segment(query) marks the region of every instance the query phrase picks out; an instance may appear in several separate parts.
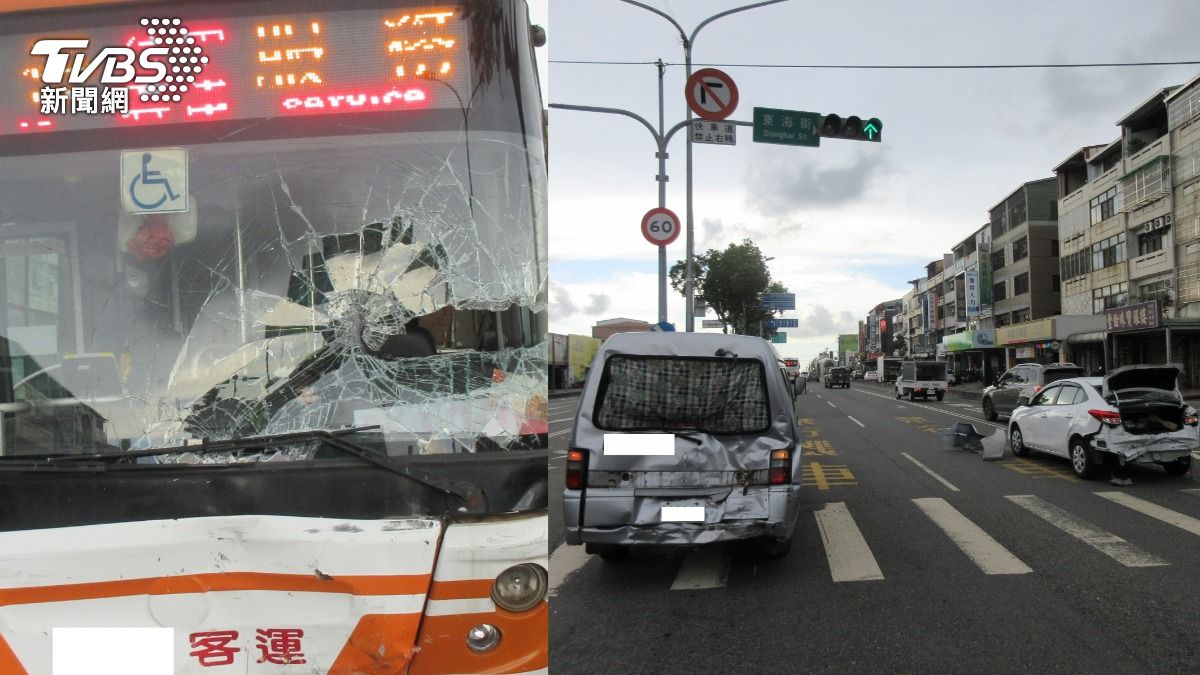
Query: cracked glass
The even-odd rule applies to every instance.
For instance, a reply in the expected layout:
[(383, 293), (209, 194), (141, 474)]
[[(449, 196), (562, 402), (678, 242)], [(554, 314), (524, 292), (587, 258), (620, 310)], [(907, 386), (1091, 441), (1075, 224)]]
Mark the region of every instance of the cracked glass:
[[(546, 328), (545, 151), (541, 139), (541, 106), (528, 54), (514, 48), (519, 22), (478, 2), (467, 2), (472, 84), (469, 92), (432, 79), (428, 91), (451, 88), (455, 105), (414, 113), (386, 113), (246, 121), (201, 134), (126, 130), (43, 141), (44, 151), (31, 152), (10, 137), (0, 161), (0, 280), (6, 301), (0, 321), (0, 456), (28, 456), (149, 449), (268, 434), (365, 427), (388, 454), (460, 453), (545, 446), (546, 426)], [(187, 154), (189, 211), (132, 215), (121, 206), (121, 152), (157, 147), (182, 148)], [(158, 462), (227, 462), (314, 458), (312, 444), (258, 451), (158, 455)]]

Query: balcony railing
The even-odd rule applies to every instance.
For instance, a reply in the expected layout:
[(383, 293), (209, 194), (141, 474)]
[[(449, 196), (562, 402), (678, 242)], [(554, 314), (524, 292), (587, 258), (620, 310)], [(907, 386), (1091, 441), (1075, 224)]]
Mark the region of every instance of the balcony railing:
[(1130, 278), (1137, 278), (1171, 270), (1171, 263), (1167, 248), (1161, 250), (1133, 258), (1130, 265)]

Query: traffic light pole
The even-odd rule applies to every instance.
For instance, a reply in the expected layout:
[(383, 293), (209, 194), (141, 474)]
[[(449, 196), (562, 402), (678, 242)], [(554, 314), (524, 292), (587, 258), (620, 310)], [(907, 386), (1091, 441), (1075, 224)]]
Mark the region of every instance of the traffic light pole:
[[(685, 300), (685, 331), (694, 332), (694, 240), (692, 138), (688, 133), (686, 154), (686, 255)], [(654, 13), (671, 23), (679, 33), (684, 48), (686, 79), (692, 76), (692, 49), (696, 37), (700, 30), (717, 19), (736, 13), (760, 7), (780, 3), (788, 0), (767, 0), (727, 10), (711, 16), (700, 22), (689, 35), (684, 30), (670, 15), (658, 9), (634, 0), (619, 0), (626, 3)], [(684, 125), (690, 126), (692, 119), (692, 110), (688, 107)]]
[[(666, 197), (666, 183), (669, 178), (666, 170), (667, 146), (674, 134), (688, 125), (688, 120), (681, 121), (663, 134), (662, 81), (662, 69), (666, 65), (659, 61), (660, 95), (659, 126), (657, 130), (649, 121), (634, 112), (622, 109), (602, 107), (552, 103), (548, 107), (554, 109), (558, 109), (621, 115), (635, 119), (649, 130), (655, 141), (657, 150), (655, 155), (658, 161), (658, 173), (655, 179), (659, 182), (658, 199), (659, 207), (665, 207)], [(667, 287), (666, 246), (659, 246), (658, 260), (659, 264), (658, 314), (660, 323), (667, 321)]]

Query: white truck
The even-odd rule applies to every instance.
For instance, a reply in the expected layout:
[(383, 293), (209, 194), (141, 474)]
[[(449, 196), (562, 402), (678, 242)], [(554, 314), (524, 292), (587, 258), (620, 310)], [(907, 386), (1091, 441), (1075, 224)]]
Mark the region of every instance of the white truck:
[(902, 359), (898, 357), (889, 357), (881, 356), (877, 358), (877, 365), (878, 381), (882, 383), (893, 381), (898, 377), (901, 366)]
[(897, 398), (907, 398), (911, 401), (918, 396), (926, 399), (933, 393), (938, 401), (942, 400), (948, 387), (947, 374), (947, 364), (943, 361), (927, 361), (905, 360), (901, 364), (900, 372), (896, 379), (894, 387)]

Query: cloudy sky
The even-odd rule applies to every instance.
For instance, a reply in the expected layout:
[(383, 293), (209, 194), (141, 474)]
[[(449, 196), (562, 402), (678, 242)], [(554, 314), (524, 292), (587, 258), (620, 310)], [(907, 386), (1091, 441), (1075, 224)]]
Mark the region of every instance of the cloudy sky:
[[(857, 323), (876, 303), (901, 296), (926, 265), (987, 221), (987, 211), (1023, 182), (1052, 175), (1052, 168), (1080, 147), (1117, 139), (1116, 121), (1160, 88), (1200, 75), (1200, 65), (1122, 68), (899, 70), (783, 68), (798, 65), (971, 65), (1200, 60), (1200, 1), (1150, 0), (1140, 3), (1082, 0), (955, 1), (824, 3), (795, 0), (720, 18), (697, 34), (692, 62), (719, 67), (735, 78), (741, 101), (732, 118), (749, 121), (756, 106), (878, 118), (884, 123), (883, 144), (827, 140), (817, 149), (752, 143), (749, 128), (739, 129), (736, 147), (695, 145), (694, 214), (697, 253), (751, 237), (764, 250), (772, 275), (796, 294), (800, 329), (792, 329), (780, 353), (808, 358), (836, 344), (836, 333), (857, 331)], [(620, 316), (655, 321), (657, 314), (657, 253), (638, 231), (642, 215), (657, 204), (655, 147), (649, 132), (634, 120), (614, 115), (550, 110), (550, 128), (551, 332), (589, 334), (594, 321)], [(564, 61), (667, 61), (665, 111), (668, 128), (685, 117), (683, 51), (678, 33), (665, 19), (617, 0), (549, 0), (549, 102), (623, 108), (657, 121), (657, 77), (654, 65), (577, 64)], [(748, 3), (729, 0), (642, 0), (671, 16), (689, 32), (706, 17)], [(670, 145), (668, 207), (685, 217), (685, 143), (681, 132)], [(668, 320), (684, 326), (683, 297), (670, 292)], [(670, 263), (686, 256), (683, 236), (667, 249)]]

